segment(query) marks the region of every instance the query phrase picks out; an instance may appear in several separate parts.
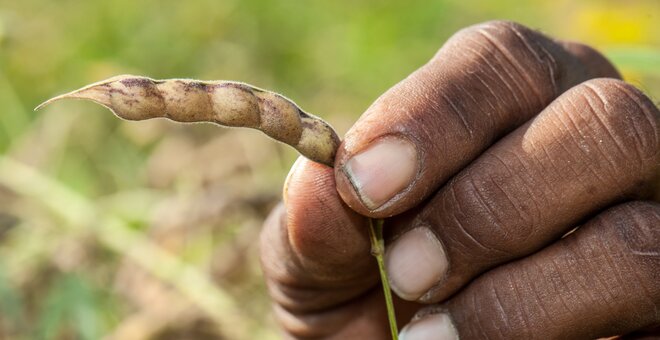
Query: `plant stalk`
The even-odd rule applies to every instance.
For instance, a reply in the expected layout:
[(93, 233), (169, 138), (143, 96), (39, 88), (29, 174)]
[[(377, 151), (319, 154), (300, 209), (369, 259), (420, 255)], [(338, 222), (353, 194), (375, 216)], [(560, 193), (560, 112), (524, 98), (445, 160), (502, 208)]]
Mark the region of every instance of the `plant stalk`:
[(391, 334), (393, 340), (398, 340), (398, 332), (396, 319), (392, 296), (391, 290), (389, 284), (388, 278), (383, 259), (384, 254), (383, 219), (375, 219), (369, 218), (369, 226), (371, 245), (371, 252), (377, 261), (385, 299), (387, 312)]

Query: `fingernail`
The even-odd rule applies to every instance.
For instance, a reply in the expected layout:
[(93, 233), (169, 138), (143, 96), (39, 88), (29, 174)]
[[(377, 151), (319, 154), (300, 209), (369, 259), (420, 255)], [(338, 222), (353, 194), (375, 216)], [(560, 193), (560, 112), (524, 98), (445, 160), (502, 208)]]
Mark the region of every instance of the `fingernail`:
[(407, 232), (398, 238), (391, 246), (386, 249), (385, 260), (386, 268), (389, 274), (389, 280), (392, 288), (401, 298), (412, 301), (416, 300), (445, 276), (448, 268), (448, 261), (443, 246), (432, 231), (425, 227), (418, 227)]
[(371, 210), (377, 209), (410, 184), (414, 178), (417, 170), (417, 156), (415, 146), (405, 139), (393, 137), (384, 137), (373, 144), (347, 161), (342, 169), (352, 184), (364, 205)]
[(399, 336), (399, 340), (458, 340), (459, 338), (456, 330), (449, 316), (444, 313), (439, 314), (433, 314), (413, 322), (406, 326), (401, 332)]

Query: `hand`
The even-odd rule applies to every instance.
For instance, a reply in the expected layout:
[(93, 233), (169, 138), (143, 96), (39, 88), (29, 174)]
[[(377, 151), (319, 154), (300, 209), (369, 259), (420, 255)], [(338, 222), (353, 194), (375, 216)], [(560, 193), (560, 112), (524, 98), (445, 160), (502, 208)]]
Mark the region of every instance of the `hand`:
[(613, 66), (595, 50), (581, 44), (556, 41), (528, 28), (510, 22), (490, 22), (465, 29), (454, 35), (429, 62), (379, 98), (347, 133), (338, 153), (334, 169), (299, 158), (286, 181), (283, 205), (277, 207), (265, 224), (261, 242), (263, 267), (279, 323), (292, 337), (383, 339), (389, 336), (377, 268), (371, 255), (365, 216), (386, 219), (386, 264), (395, 293), (398, 317), (407, 339), (585, 339), (628, 333), (660, 325), (660, 203), (648, 200), (655, 191), (654, 181), (660, 167), (660, 111), (642, 92), (622, 81)]

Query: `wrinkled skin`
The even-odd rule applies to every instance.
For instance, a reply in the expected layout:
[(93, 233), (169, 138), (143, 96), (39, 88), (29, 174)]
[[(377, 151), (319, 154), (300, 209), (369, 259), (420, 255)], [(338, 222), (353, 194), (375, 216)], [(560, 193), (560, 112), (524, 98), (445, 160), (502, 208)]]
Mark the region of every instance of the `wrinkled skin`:
[[(388, 272), (397, 295), (396, 305), (400, 328), (408, 324), (406, 336), (472, 339), (586, 339), (628, 334), (632, 339), (660, 325), (660, 209), (657, 180), (660, 164), (660, 111), (646, 95), (623, 80), (611, 64), (595, 50), (578, 43), (556, 41), (520, 25), (508, 22), (490, 22), (463, 29), (450, 38), (429, 62), (381, 96), (345, 135), (333, 169), (301, 158), (292, 168), (285, 187), (284, 201), (266, 220), (261, 240), (262, 263), (277, 319), (287, 335), (295, 338), (384, 339), (390, 337), (374, 259), (370, 256), (366, 216), (385, 219)], [(359, 171), (351, 159), (383, 140), (397, 141), (378, 155), (384, 162), (364, 161)], [(354, 171), (368, 174), (372, 184), (356, 183)], [(410, 178), (404, 182), (391, 176)]]

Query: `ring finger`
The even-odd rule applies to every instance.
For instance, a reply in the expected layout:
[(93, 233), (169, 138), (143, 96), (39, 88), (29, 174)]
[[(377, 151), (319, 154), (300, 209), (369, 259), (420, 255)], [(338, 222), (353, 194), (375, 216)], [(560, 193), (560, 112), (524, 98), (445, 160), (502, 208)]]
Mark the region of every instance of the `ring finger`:
[(481, 276), (445, 304), (428, 307), (417, 314), (417, 318), (402, 331), (405, 340), (429, 339), (587, 339), (619, 335), (656, 326), (660, 323), (660, 287), (657, 283), (660, 279), (660, 204), (651, 202), (631, 202), (608, 210), (588, 222), (575, 232), (536, 254), (492, 270)]

